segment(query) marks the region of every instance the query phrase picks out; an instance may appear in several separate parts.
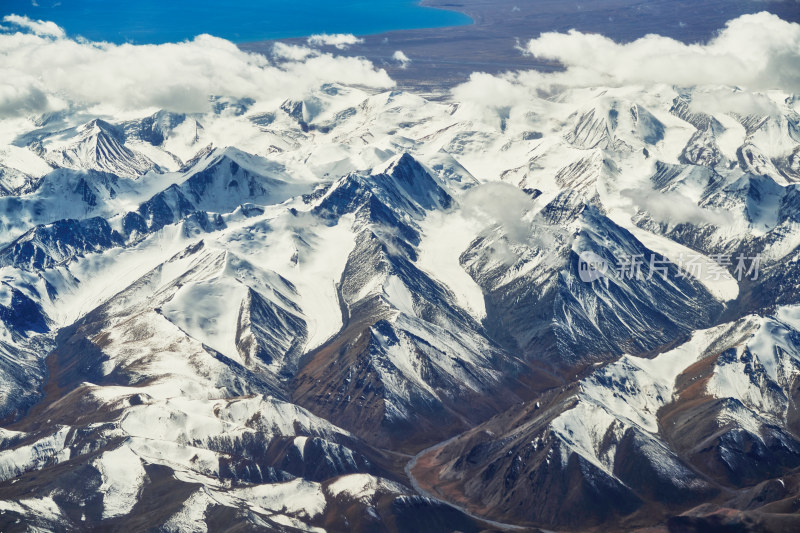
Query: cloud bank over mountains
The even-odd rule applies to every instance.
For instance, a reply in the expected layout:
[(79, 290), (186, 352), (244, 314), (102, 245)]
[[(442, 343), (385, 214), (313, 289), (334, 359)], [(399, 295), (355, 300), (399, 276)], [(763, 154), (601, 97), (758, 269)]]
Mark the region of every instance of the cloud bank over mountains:
[(793, 93), (800, 93), (800, 25), (785, 21), (770, 13), (762, 12), (732, 19), (708, 44), (688, 44), (658, 35), (649, 35), (629, 43), (618, 43), (602, 35), (581, 33), (575, 30), (564, 33), (545, 33), (521, 47), (524, 52), (540, 59), (555, 61), (563, 65), (563, 70), (556, 72), (518, 71), (495, 76), (484, 73), (473, 73), (469, 81), (455, 88), (453, 94), (456, 100), (472, 106), (486, 118), (508, 115), (515, 106), (537, 97), (552, 95), (569, 88), (624, 87), (628, 86), (653, 87), (660, 85), (680, 87), (704, 87), (697, 95), (707, 94), (708, 98), (695, 102), (694, 106), (711, 105), (716, 110), (729, 109), (762, 111), (773, 104), (767, 98), (749, 93), (731, 96), (729, 91), (716, 91), (723, 86), (737, 87), (747, 91), (762, 91), (777, 90)]
[(340, 57), (318, 52), (300, 54), (278, 65), (271, 63), (265, 56), (242, 51), (229, 41), (207, 35), (199, 35), (191, 41), (158, 45), (142, 45), (99, 43), (67, 38), (59, 26), (14, 15), (4, 17), (4, 24), (18, 27), (0, 33), (0, 118), (65, 109), (71, 105), (87, 106), (100, 105), (123, 111), (156, 108), (179, 112), (203, 112), (209, 109), (209, 96), (215, 95), (238, 98), (252, 98), (259, 101), (280, 99), (300, 94), (323, 83), (334, 82), (349, 83), (381, 88), (392, 87), (394, 83), (385, 72), (364, 59)]
[(558, 61), (566, 67), (566, 72), (547, 76), (552, 83), (587, 86), (616, 86), (661, 83), (684, 86), (706, 85), (710, 84), (738, 86), (753, 90), (782, 89), (794, 92), (800, 90), (800, 25), (784, 21), (775, 15), (763, 12), (732, 19), (711, 41), (705, 44), (685, 44), (670, 38), (654, 35), (649, 35), (627, 44), (620, 44), (600, 35), (586, 34), (573, 30), (567, 33), (546, 33), (528, 43), (527, 50), (536, 57)]
[[(230, 41), (203, 34), (190, 41), (158, 45), (119, 45), (69, 38), (57, 24), (8, 14), (0, 27), (0, 118), (30, 115), (78, 106), (123, 111), (158, 108), (178, 112), (204, 112), (210, 109), (210, 95), (269, 101), (300, 95), (324, 83), (345, 83), (377, 88), (391, 88), (395, 83), (384, 70), (361, 58), (335, 56), (314, 47), (327, 46), (342, 49), (361, 41), (353, 35), (317, 35), (308, 40), (309, 47), (276, 43), (272, 61), (262, 55), (244, 52)], [(687, 44), (653, 34), (624, 45), (602, 36), (571, 31), (567, 33), (546, 33), (528, 43), (523, 49), (535, 57), (561, 62), (565, 70), (553, 73), (525, 71), (496, 76), (476, 72), (467, 83), (453, 89), (453, 98), (468, 104), (475, 103), (493, 116), (506, 114), (518, 103), (566, 87), (584, 87), (668, 84), (676, 86), (735, 86), (757, 91), (777, 89), (800, 93), (800, 26), (764, 12), (732, 19), (718, 35), (706, 44)]]

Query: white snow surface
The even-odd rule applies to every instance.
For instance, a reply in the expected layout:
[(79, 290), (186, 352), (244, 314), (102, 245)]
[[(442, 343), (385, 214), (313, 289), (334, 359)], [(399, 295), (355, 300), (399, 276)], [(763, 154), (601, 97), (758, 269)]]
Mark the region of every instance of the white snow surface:
[(119, 448), (105, 453), (92, 464), (100, 471), (102, 482), (100, 489), (103, 495), (103, 518), (110, 518), (127, 515), (138, 501), (138, 496), (145, 478), (145, 471), (138, 456), (125, 445)]
[(367, 474), (350, 474), (338, 478), (326, 487), (326, 491), (335, 497), (345, 496), (348, 498), (361, 501), (369, 505), (372, 504), (375, 497), (379, 492), (385, 492), (399, 494), (404, 494), (408, 493), (408, 489), (401, 485), (393, 481)]

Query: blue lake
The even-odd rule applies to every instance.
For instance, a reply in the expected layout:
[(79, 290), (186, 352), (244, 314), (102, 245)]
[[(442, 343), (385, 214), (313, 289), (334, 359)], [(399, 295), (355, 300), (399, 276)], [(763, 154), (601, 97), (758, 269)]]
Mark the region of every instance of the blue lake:
[(233, 0), (226, 2), (202, 0), (0, 0), (0, 15), (16, 14), (54, 22), (64, 28), (70, 36), (81, 36), (94, 41), (145, 43), (159, 43), (181, 41), (205, 32), (237, 42), (305, 36), (318, 33), (349, 33), (364, 35), (393, 30), (444, 27), (471, 23), (471, 18), (456, 12), (422, 7), (413, 0)]

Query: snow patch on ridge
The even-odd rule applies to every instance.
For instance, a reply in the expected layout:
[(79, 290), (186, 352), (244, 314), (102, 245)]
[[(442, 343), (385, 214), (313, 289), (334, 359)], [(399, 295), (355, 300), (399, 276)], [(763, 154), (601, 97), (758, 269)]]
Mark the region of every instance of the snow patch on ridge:
[(459, 305), (470, 312), (480, 322), (486, 315), (484, 295), (480, 287), (460, 264), (460, 256), (477, 236), (480, 229), (476, 227), (473, 221), (461, 215), (460, 211), (446, 214), (435, 212), (429, 214), (420, 224), (424, 236), (419, 247), (418, 267), (448, 287), (454, 294)]
[(342, 476), (337, 479), (327, 487), (327, 491), (334, 497), (346, 496), (366, 504), (371, 505), (376, 494), (380, 491), (401, 494), (405, 494), (408, 492), (406, 488), (396, 482), (366, 474), (353, 474)]
[(138, 456), (125, 445), (115, 450), (105, 453), (92, 464), (101, 472), (102, 484), (99, 490), (103, 493), (103, 519), (126, 515), (132, 510), (136, 503), (145, 477), (145, 471)]

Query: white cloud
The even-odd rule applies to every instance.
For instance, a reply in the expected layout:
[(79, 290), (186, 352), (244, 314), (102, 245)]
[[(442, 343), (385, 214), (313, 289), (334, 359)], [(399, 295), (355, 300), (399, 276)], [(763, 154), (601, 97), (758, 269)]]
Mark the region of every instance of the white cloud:
[(405, 68), (411, 63), (411, 59), (403, 52), (400, 50), (396, 50), (391, 58), (401, 64), (401, 68)]
[(734, 112), (744, 115), (768, 115), (779, 110), (774, 101), (764, 94), (747, 92), (719, 87), (713, 87), (703, 90), (697, 90), (692, 93), (690, 108), (694, 111), (713, 115)]
[(532, 94), (533, 87), (524, 83), (521, 83), (511, 75), (505, 76), (496, 76), (484, 73), (472, 73), (469, 81), (453, 88), (452, 92), (453, 98), (461, 104), (459, 111), (464, 117), (494, 124), (499, 128), (502, 119), (507, 119), (514, 108), (521, 105), (528, 106), (533, 101)]
[(489, 182), (470, 189), (462, 200), (463, 211), (471, 218), (483, 222), (487, 225), (499, 224), (503, 226), (506, 234), (510, 239), (516, 242), (527, 242), (531, 237), (531, 222), (525, 220), (525, 216), (534, 206), (534, 201), (531, 197), (515, 186), (501, 182)]
[[(8, 116), (20, 115), (40, 112), (47, 109), (49, 104), (48, 96), (45, 91), (35, 79), (29, 77), (22, 83), (16, 82), (11, 84), (6, 81), (0, 81), (0, 118)], [(0, 80), (14, 79), (4, 69), (0, 69)]]
[(309, 57), (319, 55), (318, 51), (308, 47), (303, 46), (291, 45), (277, 41), (273, 46), (272, 54), (276, 59), (287, 60), (300, 61)]
[(688, 223), (696, 225), (710, 224), (721, 228), (734, 222), (734, 217), (730, 212), (719, 209), (703, 208), (686, 196), (676, 191), (657, 191), (647, 187), (635, 189), (625, 189), (620, 191), (621, 196), (630, 200), (636, 209), (645, 212), (656, 221), (676, 225), (674, 224)]
[(25, 16), (12, 14), (4, 17), (3, 21), (27, 30), (36, 35), (62, 38), (66, 35), (63, 29), (53, 22), (38, 20), (33, 20)]
[(338, 57), (316, 51), (308, 53), (300, 47), (282, 49), (285, 61), (276, 66), (263, 55), (244, 52), (228, 41), (203, 34), (188, 42), (159, 45), (119, 45), (71, 40), (54, 30), (47, 36), (35, 34), (39, 28), (28, 28), (32, 33), (0, 33), (0, 116), (16, 116), (59, 109), (68, 105), (89, 106), (100, 104), (123, 111), (158, 108), (179, 112), (202, 112), (209, 109), (209, 97), (213, 95), (240, 98), (248, 97), (260, 101), (297, 97), (324, 83), (348, 83), (385, 88), (394, 84), (384, 70), (378, 70), (365, 59)]
[(359, 44), (364, 42), (364, 39), (355, 36), (351, 34), (318, 34), (310, 36), (307, 40), (307, 43), (312, 46), (332, 46), (341, 50), (346, 49), (355, 44)]
[(627, 44), (621, 44), (601, 35), (583, 33), (573, 30), (567, 33), (546, 33), (528, 43), (528, 52), (539, 58), (559, 61), (567, 68), (564, 72), (536, 76), (538, 83), (572, 86), (603, 86), (648, 85), (658, 83), (683, 86), (714, 85), (738, 86), (756, 90), (771, 89), (783, 89), (795, 92), (800, 90), (800, 25), (784, 21), (775, 15), (764, 12), (734, 18), (713, 38), (706, 44), (686, 44), (667, 37), (649, 35)]
[(493, 259), (511, 265), (519, 259), (513, 248), (517, 245), (543, 250), (545, 254), (543, 260), (554, 266), (559, 261), (556, 255), (550, 255), (558, 250), (558, 239), (563, 241), (567, 234), (562, 228), (550, 226), (541, 229), (540, 224), (533, 216), (538, 210), (536, 201), (516, 186), (502, 182), (488, 182), (469, 189), (461, 201), (464, 216), (480, 225), (484, 230), (498, 225), (512, 247), (506, 247), (502, 241), (494, 241), (492, 245)]

